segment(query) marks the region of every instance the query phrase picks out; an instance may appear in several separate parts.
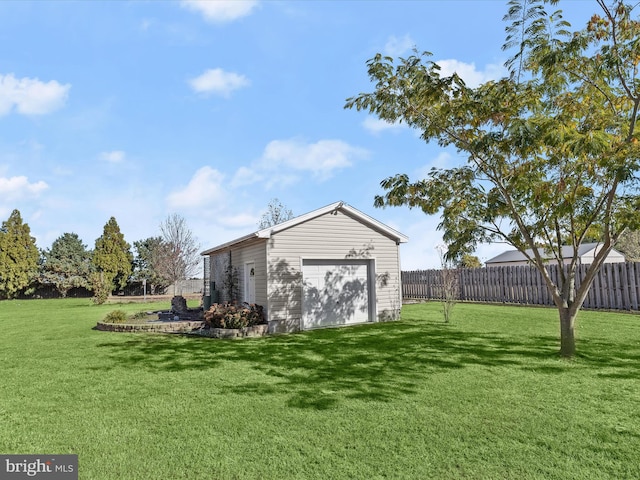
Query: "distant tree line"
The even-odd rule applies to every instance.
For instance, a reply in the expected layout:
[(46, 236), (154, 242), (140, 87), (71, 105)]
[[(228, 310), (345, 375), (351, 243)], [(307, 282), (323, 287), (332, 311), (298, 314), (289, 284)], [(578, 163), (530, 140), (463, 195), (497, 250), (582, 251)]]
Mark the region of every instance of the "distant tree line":
[(20, 213), (16, 208), (0, 228), (0, 299), (37, 296), (39, 291), (52, 290), (62, 298), (79, 291), (92, 296), (94, 303), (102, 303), (114, 292), (120, 291), (127, 285), (146, 283), (149, 294), (162, 292), (168, 286), (176, 281), (194, 277), (200, 263), (199, 246), (184, 218), (176, 214), (170, 215), (160, 225), (160, 235), (133, 242), (133, 247), (126, 241), (115, 218), (111, 217), (104, 226), (102, 235), (96, 240), (94, 248), (89, 250), (76, 233), (65, 233), (56, 239), (48, 249), (39, 250), (27, 224), (23, 220)]

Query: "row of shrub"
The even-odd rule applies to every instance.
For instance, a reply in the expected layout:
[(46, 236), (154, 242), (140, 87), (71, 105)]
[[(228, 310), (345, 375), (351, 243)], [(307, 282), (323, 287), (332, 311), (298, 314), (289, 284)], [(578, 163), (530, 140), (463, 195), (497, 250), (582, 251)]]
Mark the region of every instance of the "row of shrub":
[(219, 328), (234, 329), (243, 328), (266, 323), (263, 307), (261, 305), (244, 303), (241, 304), (225, 303), (213, 304), (208, 311), (204, 312), (205, 325), (210, 328)]
[(106, 315), (103, 320), (106, 323), (120, 324), (129, 323), (138, 323), (142, 321), (146, 321), (147, 317), (146, 312), (141, 311), (135, 313), (131, 315), (127, 315), (126, 311), (120, 310), (113, 310)]

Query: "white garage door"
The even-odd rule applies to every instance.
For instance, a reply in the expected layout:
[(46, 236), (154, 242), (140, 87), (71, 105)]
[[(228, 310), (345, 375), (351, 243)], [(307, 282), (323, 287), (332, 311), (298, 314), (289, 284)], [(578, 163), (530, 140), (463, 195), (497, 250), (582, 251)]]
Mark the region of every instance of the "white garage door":
[(369, 273), (368, 268), (369, 262), (365, 260), (303, 260), (303, 329), (359, 323), (369, 321)]

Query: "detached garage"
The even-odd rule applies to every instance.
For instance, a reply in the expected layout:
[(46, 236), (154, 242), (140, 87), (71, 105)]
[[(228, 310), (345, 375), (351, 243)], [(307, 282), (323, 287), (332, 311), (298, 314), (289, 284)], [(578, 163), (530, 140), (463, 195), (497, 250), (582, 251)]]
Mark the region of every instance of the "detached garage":
[(241, 302), (256, 303), (264, 306), (271, 332), (286, 332), (397, 319), (402, 301), (401, 295), (399, 245), (407, 241), (405, 236), (343, 202), (337, 202), (320, 209), (207, 250), (201, 254), (207, 257), (212, 297), (225, 301), (236, 299)]

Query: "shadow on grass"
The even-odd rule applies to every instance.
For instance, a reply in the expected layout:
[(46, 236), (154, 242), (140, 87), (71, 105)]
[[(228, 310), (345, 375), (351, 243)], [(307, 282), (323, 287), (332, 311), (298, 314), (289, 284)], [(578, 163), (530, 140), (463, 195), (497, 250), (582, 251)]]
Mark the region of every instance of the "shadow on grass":
[(334, 407), (342, 397), (377, 401), (388, 401), (414, 392), (426, 375), (474, 366), (509, 366), (547, 374), (558, 374), (577, 367), (595, 369), (597, 374), (622, 378), (640, 378), (640, 347), (636, 345), (609, 345), (600, 341), (581, 340), (579, 346), (581, 353), (576, 362), (562, 362), (557, 355), (558, 339), (552, 336), (522, 337), (491, 333), (461, 331), (452, 326), (434, 322), (395, 322), (357, 327), (319, 330), (289, 335), (231, 341), (182, 336), (143, 334), (120, 341), (99, 343), (112, 363), (104, 368), (112, 368), (117, 365), (154, 371), (179, 371), (223, 368), (230, 362), (244, 362), (275, 380), (263, 383), (234, 381), (230, 392), (260, 396), (275, 393), (289, 394), (289, 406), (301, 408), (326, 409)]
[(578, 342), (578, 351), (576, 358), (579, 363), (593, 369), (595, 375), (602, 377), (616, 379), (640, 379), (640, 341), (636, 340), (629, 343), (614, 342), (608, 342), (601, 339), (580, 339)]

